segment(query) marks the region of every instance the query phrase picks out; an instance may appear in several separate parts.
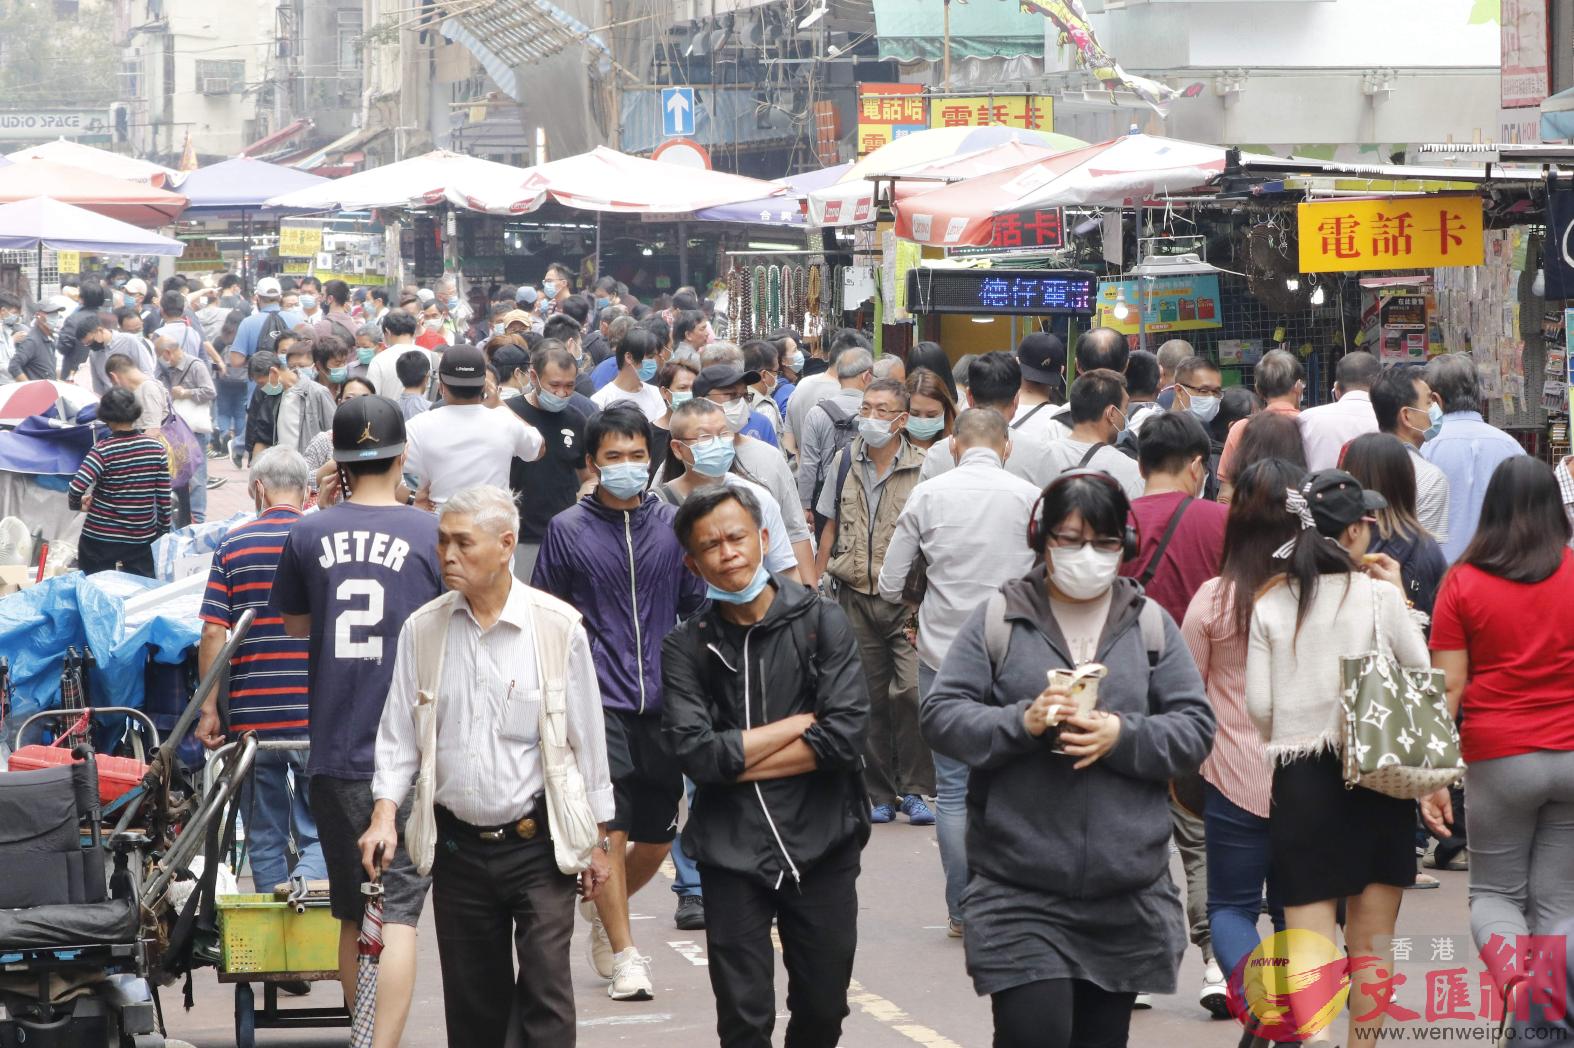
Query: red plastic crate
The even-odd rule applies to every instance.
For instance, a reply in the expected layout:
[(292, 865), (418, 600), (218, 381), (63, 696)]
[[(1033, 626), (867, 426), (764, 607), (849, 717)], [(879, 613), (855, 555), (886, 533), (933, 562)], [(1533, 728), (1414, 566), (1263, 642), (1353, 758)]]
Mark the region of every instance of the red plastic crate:
[[(147, 770), (146, 764), (133, 758), (95, 755), (101, 802), (106, 804), (119, 798), (141, 783)], [(10, 771), (30, 771), (73, 763), (71, 751), (64, 747), (34, 744), (21, 747), (10, 755), (8, 766)]]

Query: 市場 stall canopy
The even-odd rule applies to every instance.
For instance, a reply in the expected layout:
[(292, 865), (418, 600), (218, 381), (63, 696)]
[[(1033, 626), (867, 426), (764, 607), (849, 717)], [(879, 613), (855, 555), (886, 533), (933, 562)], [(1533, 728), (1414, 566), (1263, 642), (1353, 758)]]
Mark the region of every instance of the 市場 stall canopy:
[(100, 254), (135, 254), (179, 256), (185, 250), (182, 242), (86, 209), (48, 198), (33, 198), (0, 205), (0, 249), (31, 249), (43, 247), (58, 251), (71, 251)]
[(180, 183), (179, 190), (190, 201), (183, 217), (187, 219), (210, 219), (235, 217), (264, 210), (269, 198), (324, 185), (330, 180), (305, 171), (243, 157), (228, 160), (190, 172)]
[(281, 194), (266, 200), (264, 206), (270, 209), (299, 212), (359, 211), (388, 208), (426, 207), (444, 203), (452, 186), (468, 183), (500, 191), (506, 186), (518, 184), (524, 175), (524, 169), (442, 150), (436, 150), (422, 155)]
[(24, 160), (0, 166), (0, 204), (47, 197), (141, 227), (154, 228), (167, 225), (181, 215), (187, 204), (186, 197), (143, 183), (127, 181), (87, 170), (40, 160)]
[(179, 176), (170, 169), (152, 162), (63, 139), (6, 154), (6, 159), (12, 162), (38, 160), (91, 171), (98, 174), (134, 182), (142, 182), (163, 188), (170, 188)]

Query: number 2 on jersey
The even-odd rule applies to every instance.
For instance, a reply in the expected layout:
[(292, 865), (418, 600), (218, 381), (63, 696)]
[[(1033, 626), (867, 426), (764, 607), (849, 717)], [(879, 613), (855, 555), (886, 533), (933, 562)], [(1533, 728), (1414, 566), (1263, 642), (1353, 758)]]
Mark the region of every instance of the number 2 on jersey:
[(360, 659), (381, 660), (383, 653), (383, 637), (374, 635), (358, 641), (352, 638), (352, 631), (359, 627), (369, 629), (380, 625), (384, 614), (384, 591), (381, 582), (367, 579), (349, 579), (340, 583), (334, 595), (339, 602), (348, 602), (364, 597), (367, 603), (364, 608), (354, 607), (344, 610), (336, 617), (334, 625), (334, 657), (340, 659)]

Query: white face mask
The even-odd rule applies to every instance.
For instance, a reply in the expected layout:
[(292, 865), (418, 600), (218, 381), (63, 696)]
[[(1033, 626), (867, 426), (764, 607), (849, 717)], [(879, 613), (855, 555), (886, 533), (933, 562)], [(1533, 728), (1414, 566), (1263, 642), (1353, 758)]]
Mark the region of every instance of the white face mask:
[(1085, 545), (1079, 548), (1062, 548), (1052, 547), (1048, 550), (1051, 568), (1051, 579), (1058, 590), (1073, 600), (1088, 600), (1098, 596), (1110, 588), (1118, 574), (1122, 553), (1101, 551), (1090, 545)]
[(1205, 424), (1210, 422), (1217, 416), (1220, 406), (1220, 398), (1214, 396), (1192, 395), (1187, 408), (1197, 419)]
[(740, 398), (723, 406), (723, 411), (730, 429), (735, 433), (740, 431), (747, 422), (749, 415), (749, 407), (745, 398)]
[(860, 418), (859, 423), (859, 434), (867, 445), (874, 448), (883, 448), (897, 435), (891, 430), (891, 422), (875, 418)]

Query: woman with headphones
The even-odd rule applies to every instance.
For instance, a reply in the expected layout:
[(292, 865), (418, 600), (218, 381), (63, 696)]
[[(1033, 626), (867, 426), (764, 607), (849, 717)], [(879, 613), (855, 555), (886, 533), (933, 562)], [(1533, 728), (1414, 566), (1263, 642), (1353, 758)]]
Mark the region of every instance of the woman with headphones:
[[(1173, 619), (1117, 570), (1137, 553), (1137, 536), (1128, 525), (1129, 503), (1117, 481), (1098, 470), (1067, 470), (1045, 489), (1026, 535), (1040, 562), (1026, 577), (1007, 583), (969, 618), (945, 659), (921, 712), (924, 735), (934, 750), (969, 764), (967, 839), (970, 879), (962, 899), (966, 962), (977, 993), (992, 996), (996, 1048), (1117, 1048), (1126, 1045), (1131, 1008), (1138, 991), (1173, 993), (1186, 935), (1182, 902), (1168, 871), (1170, 828), (1167, 783), (1173, 776), (1195, 772), (1209, 752), (1215, 725), (1197, 669)], [(1104, 667), (1093, 702), (1050, 679), (1091, 663)]]

